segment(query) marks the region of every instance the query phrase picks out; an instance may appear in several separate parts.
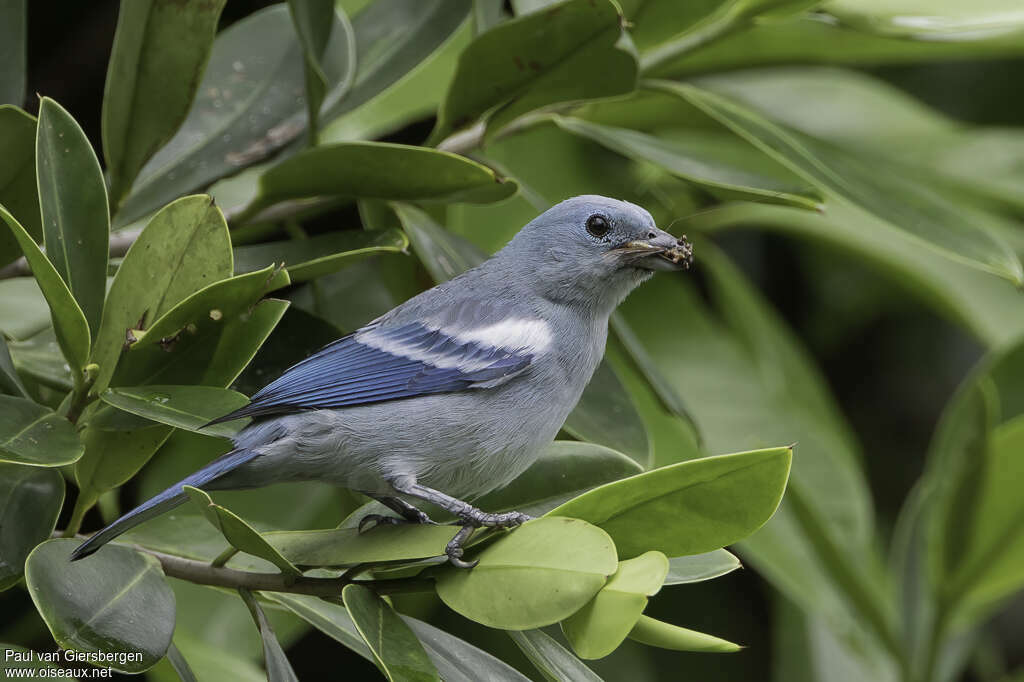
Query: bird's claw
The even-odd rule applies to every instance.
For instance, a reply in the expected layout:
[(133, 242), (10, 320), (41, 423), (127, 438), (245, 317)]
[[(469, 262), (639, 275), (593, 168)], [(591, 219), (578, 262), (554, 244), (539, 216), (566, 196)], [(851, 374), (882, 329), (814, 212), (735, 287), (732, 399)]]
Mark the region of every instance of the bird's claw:
[(510, 512), (493, 514), (480, 511), (475, 508), (460, 515), (461, 523), (478, 527), (514, 528), (534, 518), (526, 514), (519, 512)]
[(475, 567), (478, 562), (476, 560), (469, 562), (463, 560), (464, 549), (463, 545), (467, 541), (474, 531), (476, 527), (467, 523), (461, 528), (447, 545), (445, 549), (445, 553), (450, 563), (457, 568), (468, 569)]

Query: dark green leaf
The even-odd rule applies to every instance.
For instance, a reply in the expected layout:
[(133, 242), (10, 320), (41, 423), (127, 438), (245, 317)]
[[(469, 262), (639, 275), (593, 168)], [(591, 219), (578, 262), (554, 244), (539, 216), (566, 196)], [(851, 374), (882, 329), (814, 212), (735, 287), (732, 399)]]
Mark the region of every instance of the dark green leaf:
[(607, 0), (570, 0), (558, 6), (502, 23), (476, 38), (461, 54), (458, 67), (440, 111), (431, 139), (435, 143), (492, 111), (488, 128), (497, 130), (518, 116), (555, 103), (624, 94), (635, 87), (637, 66), (631, 41), (621, 28), (621, 18), (615, 5)]
[[(58, 666), (43, 660), (41, 653), (17, 645), (0, 642), (0, 677), (5, 680), (14, 679), (18, 677), (27, 677), (27, 669), (39, 671), (44, 670), (48, 672), (59, 670)], [(43, 678), (43, 674), (37, 673), (37, 677)], [(45, 654), (50, 655), (50, 651)], [(72, 680), (76, 678), (66, 678)]]
[(592, 600), (577, 612), (562, 622), (562, 629), (577, 655), (586, 659), (602, 658), (613, 652), (625, 639), (636, 624), (647, 605), (648, 598), (658, 592), (664, 583), (669, 567), (667, 558), (658, 551), (649, 551), (635, 558), (619, 562), (618, 570)]
[(437, 593), (448, 606), (465, 617), (490, 627), (518, 630), (545, 626), (561, 620), (578, 610), (594, 596), (605, 583), (605, 578), (616, 571), (615, 547), (608, 535), (598, 528), (576, 519), (544, 518), (528, 522), (492, 543), (472, 558), (480, 561), (471, 571), (446, 567), (437, 576)]
[(521, 631), (509, 631), (509, 635), (520, 649), (549, 682), (601, 682), (601, 678), (555, 640), (540, 630), (532, 629)]
[(294, 284), (310, 280), (335, 271), (374, 254), (404, 252), (408, 246), (408, 240), (400, 230), (390, 229), (381, 231), (360, 231), (350, 230), (334, 232), (305, 239), (276, 242), (235, 248), (235, 273), (244, 273), (263, 268), (271, 264), (283, 265), (289, 275), (290, 281)]
[[(15, 277), (8, 279), (0, 280), (0, 331), (10, 339), (23, 340), (33, 336), (51, 326), (51, 316), (46, 299), (42, 293), (34, 277)], [(12, 234), (7, 229), (3, 234)], [(85, 327), (84, 317), (82, 323)]]
[(56, 539), (40, 544), (29, 556), (26, 565), (26, 582), (32, 599), (59, 646), (89, 654), (132, 654), (127, 661), (96, 661), (121, 672), (138, 673), (154, 665), (166, 653), (174, 629), (175, 611), (174, 599), (156, 559), (124, 547), (110, 546), (87, 560), (71, 563), (68, 557), (80, 541), (72, 539)]
[(0, 104), (22, 105), (25, 97), (25, 89), (27, 65), (27, 4), (25, 0), (1, 0), (0, 5), (0, 66)]
[(127, 425), (117, 420), (126, 415), (115, 408), (105, 406), (97, 410), (81, 433), (81, 439), (85, 446), (85, 453), (75, 465), (75, 478), (80, 490), (80, 499), (75, 503), (85, 511), (94, 504), (101, 494), (123, 484), (133, 477), (168, 438), (173, 431), (172, 427), (156, 424), (131, 416)]
[(650, 549), (657, 549), (668, 555), (689, 555), (711, 551), (745, 538), (766, 523), (776, 510), (786, 486), (792, 454), (790, 448), (776, 448), (693, 460), (657, 469), (598, 487), (552, 510), (548, 516), (566, 516), (583, 519), (601, 527), (614, 538), (620, 557), (630, 558)]
[[(35, 153), (34, 142), (36, 119), (15, 106), (0, 105), (0, 154), (6, 161), (0, 168), (0, 204), (6, 207), (26, 228), (35, 241), (42, 240), (38, 195), (35, 171)], [(0, 266), (5, 265), (20, 256), (22, 251), (14, 237), (5, 230), (0, 233)], [(0, 53), (10, 44), (0, 38)], [(7, 3), (23, 4), (24, 0), (3, 0)], [(4, 15), (3, 4), (0, 2), (0, 16)], [(0, 64), (8, 63), (0, 54)]]
[(284, 606), (332, 638), (369, 661), (375, 661), (374, 655), (364, 641), (346, 609), (313, 596), (282, 593), (268, 593), (268, 598)]
[(245, 396), (232, 390), (209, 386), (150, 385), (137, 387), (122, 387), (109, 389), (100, 395), (103, 401), (124, 411), (164, 424), (209, 435), (231, 437), (238, 432), (238, 424), (219, 424), (203, 428), (212, 420), (247, 404), (248, 400)]
[(360, 635), (369, 647), (379, 668), (390, 682), (410, 682), (440, 680), (439, 674), (414, 633), (389, 604), (369, 589), (358, 585), (347, 585), (342, 593), (345, 606)]
[(9, 347), (15, 367), (24, 376), (39, 382), (48, 387), (63, 391), (70, 391), (74, 385), (74, 378), (69, 366), (62, 353), (52, 327), (48, 327), (24, 341), (11, 342)]
[(136, 0), (121, 4), (108, 70), (102, 110), (103, 147), (110, 179), (111, 196), (115, 206), (127, 194), (136, 176), (148, 159), (172, 137), (187, 116), (211, 50), (218, 21), (226, 0)]
[(65, 358), (74, 372), (80, 372), (87, 362), (90, 345), (90, 329), (82, 310), (57, 271), (46, 257), (32, 238), (10, 213), (0, 205), (0, 216), (7, 224), (25, 255), (41, 291), (49, 306), (54, 329)]
[(261, 636), (268, 682), (299, 682), (277, 638), (271, 625), (255, 597), (247, 590), (241, 589), (239, 593), (253, 617)]
[(68, 420), (45, 407), (25, 398), (0, 395), (0, 462), (33, 466), (52, 467), (73, 463), (82, 456), (83, 448), (74, 427)]
[(8, 348), (7, 340), (0, 333), (0, 392), (6, 393), (10, 395), (18, 396), (28, 398), (29, 396), (16, 370)]
[(147, 330), (165, 313), (184, 299), (202, 288), (231, 276), (232, 258), (230, 239), (223, 216), (208, 196), (198, 195), (179, 199), (166, 206), (152, 218), (132, 245), (116, 273), (107, 298), (105, 312), (92, 354), (92, 360), (100, 366), (93, 390), (100, 392), (108, 385), (125, 344), (129, 330)]
[(685, 584), (712, 579), (726, 574), (741, 567), (741, 563), (733, 554), (723, 549), (718, 549), (711, 552), (694, 555), (674, 557), (669, 558), (669, 569), (664, 582), (666, 586), (670, 585)]
[(501, 680), (505, 682), (526, 682), (527, 678), (503, 661), (457, 637), (427, 623), (407, 616), (401, 616), (417, 637), (442, 678), (446, 682), (476, 682), (480, 680)]
[[(288, 0), (289, 9), (305, 57), (305, 86), (307, 109), (307, 126), (311, 145), (316, 143), (319, 126), (318, 122), (321, 105), (329, 84), (325, 67), (322, 62), (335, 20), (335, 3), (331, 0)], [(343, 93), (350, 86), (356, 70), (356, 43), (352, 27), (345, 15), (341, 13), (338, 28), (344, 31), (344, 51), (340, 50), (346, 62), (336, 71), (345, 74), (341, 77)]]
[(630, 633), (628, 638), (652, 646), (681, 651), (727, 653), (739, 651), (741, 647), (731, 642), (706, 634), (672, 625), (649, 617), (641, 615), (640, 619)]
[(93, 336), (98, 332), (105, 294), (110, 228), (105, 180), (97, 158), (84, 132), (71, 115), (52, 99), (45, 97), (41, 100), (36, 145), (36, 161), (42, 224), (47, 256), (83, 311)]
[(64, 479), (57, 470), (22, 466), (0, 462), (0, 499), (5, 501), (0, 507), (0, 526), (4, 531), (0, 536), (0, 591), (8, 589), (20, 580), (26, 557), (34, 547), (48, 538), (54, 529), (64, 498)]
[(305, 566), (342, 566), (387, 561), (407, 561), (443, 555), (445, 547), (459, 529), (451, 526), (421, 525), (385, 525), (361, 534), (354, 528), (342, 528), (326, 530), (291, 531), (268, 533), (265, 538), (293, 564)]
[(650, 462), (651, 448), (646, 426), (637, 407), (613, 368), (607, 361), (601, 361), (576, 406), (567, 418), (563, 428), (573, 436), (582, 440), (600, 444), (628, 455), (644, 467)]

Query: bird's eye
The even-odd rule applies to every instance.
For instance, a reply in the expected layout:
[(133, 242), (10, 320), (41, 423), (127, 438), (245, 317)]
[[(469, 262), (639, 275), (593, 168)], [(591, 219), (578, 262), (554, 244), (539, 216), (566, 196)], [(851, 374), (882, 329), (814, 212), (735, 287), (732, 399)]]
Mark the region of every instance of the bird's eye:
[(610, 226), (607, 220), (602, 215), (593, 215), (586, 221), (586, 228), (589, 234), (595, 237), (604, 237), (610, 230)]

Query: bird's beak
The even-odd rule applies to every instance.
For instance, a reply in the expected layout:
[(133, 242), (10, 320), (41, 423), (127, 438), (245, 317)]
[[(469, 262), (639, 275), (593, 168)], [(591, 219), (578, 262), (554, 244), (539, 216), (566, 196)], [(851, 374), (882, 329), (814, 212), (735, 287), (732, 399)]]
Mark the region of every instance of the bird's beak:
[(613, 252), (622, 260), (636, 267), (652, 270), (672, 270), (689, 269), (693, 261), (693, 250), (685, 235), (678, 239), (667, 233), (659, 230), (654, 238), (630, 241), (616, 248)]

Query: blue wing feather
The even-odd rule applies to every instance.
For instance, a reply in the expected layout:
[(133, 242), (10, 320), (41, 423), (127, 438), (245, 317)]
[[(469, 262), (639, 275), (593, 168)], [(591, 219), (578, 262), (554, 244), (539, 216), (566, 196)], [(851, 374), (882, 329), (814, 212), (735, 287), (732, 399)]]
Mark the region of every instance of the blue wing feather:
[(532, 356), (527, 352), (463, 341), (444, 331), (415, 322), (384, 329), (372, 325), (332, 343), (292, 367), (276, 380), (255, 394), (249, 405), (217, 419), (211, 424), (249, 416), (288, 413), (312, 409), (337, 408), (429, 394), (459, 391), (514, 375), (531, 363)]

